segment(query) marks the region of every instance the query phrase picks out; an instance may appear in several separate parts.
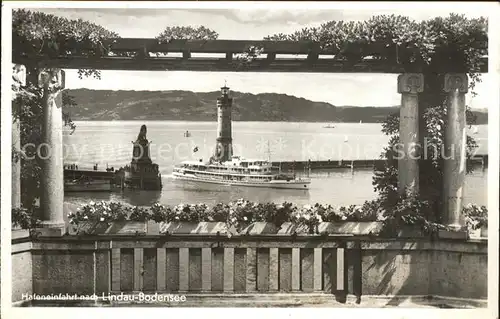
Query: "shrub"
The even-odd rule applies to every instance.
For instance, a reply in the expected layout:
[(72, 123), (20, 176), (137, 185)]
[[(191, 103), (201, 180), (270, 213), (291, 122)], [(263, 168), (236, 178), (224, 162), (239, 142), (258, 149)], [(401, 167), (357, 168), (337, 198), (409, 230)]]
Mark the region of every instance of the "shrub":
[(473, 204), (469, 204), (464, 207), (462, 211), (462, 215), (464, 215), (467, 228), (473, 230), (479, 229), (488, 226), (488, 209), (484, 206), (478, 206)]
[(12, 211), (12, 218), (11, 220), (13, 228), (15, 227), (19, 227), (22, 229), (26, 229), (30, 230), (36, 228), (40, 226), (40, 220), (35, 216), (37, 215), (23, 208), (13, 208)]

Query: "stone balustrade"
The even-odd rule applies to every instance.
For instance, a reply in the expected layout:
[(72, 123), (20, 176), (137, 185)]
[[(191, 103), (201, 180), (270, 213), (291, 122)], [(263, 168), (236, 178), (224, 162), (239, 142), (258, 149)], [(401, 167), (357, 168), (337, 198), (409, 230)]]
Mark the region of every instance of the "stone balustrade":
[(229, 237), (211, 234), (171, 234), (167, 235), (121, 235), (42, 237), (35, 239), (13, 236), (12, 255), (13, 271), (13, 302), (21, 303), (23, 294), (47, 294), (68, 293), (105, 295), (123, 292), (132, 294), (140, 292), (179, 293), (194, 296), (208, 293), (224, 296), (239, 294), (244, 296), (280, 294), (318, 295), (340, 302), (351, 300), (363, 303), (363, 296), (375, 296), (398, 299), (402, 296), (435, 296), (487, 300), (487, 242), (482, 240), (462, 240), (434, 241), (424, 238), (407, 239), (401, 238), (391, 240), (358, 235), (341, 234), (327, 237), (308, 235), (299, 236), (279, 235), (253, 235)]

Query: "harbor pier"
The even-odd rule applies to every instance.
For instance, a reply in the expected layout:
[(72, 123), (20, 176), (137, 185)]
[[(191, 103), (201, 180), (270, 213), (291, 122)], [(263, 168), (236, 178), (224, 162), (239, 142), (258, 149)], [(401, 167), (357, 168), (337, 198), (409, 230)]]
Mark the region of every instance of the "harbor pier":
[[(272, 162), (273, 167), (277, 168), (281, 168), (282, 171), (300, 171), (306, 169), (316, 170), (319, 169), (336, 169), (345, 168), (360, 169), (373, 168), (386, 162), (386, 159), (357, 159), (355, 160), (317, 160), (295, 161), (280, 161)], [(468, 159), (468, 162), (474, 165), (480, 166), (484, 169), (488, 167), (488, 154), (477, 155), (472, 158)]]
[[(280, 168), (283, 172), (297, 171), (301, 171), (305, 169), (317, 170), (324, 169), (370, 169), (382, 164), (387, 160), (381, 159), (365, 159), (363, 160), (336, 160), (292, 161), (272, 162), (272, 166), (277, 169)], [(64, 169), (64, 177), (68, 179), (77, 179), (83, 177), (89, 177), (95, 180), (110, 180), (112, 183), (117, 181), (117, 171), (94, 170), (86, 169)], [(477, 155), (467, 161), (476, 166), (480, 166), (484, 171), (488, 166), (488, 157), (487, 153), (482, 155)]]

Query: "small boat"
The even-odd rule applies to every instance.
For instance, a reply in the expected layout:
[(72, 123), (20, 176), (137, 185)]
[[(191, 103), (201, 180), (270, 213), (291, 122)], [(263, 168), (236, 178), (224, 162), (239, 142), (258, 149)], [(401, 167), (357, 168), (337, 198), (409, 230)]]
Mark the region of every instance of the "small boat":
[(329, 124), (325, 126), (322, 127), (325, 128), (335, 128), (335, 125), (331, 124)]
[(344, 142), (348, 142), (348, 136), (346, 135), (344, 139)]
[(111, 192), (111, 182), (108, 180), (97, 180), (81, 179), (76, 180), (69, 180), (65, 181), (64, 186), (64, 191), (67, 192)]
[(472, 129), (472, 133), (474, 134), (478, 134), (479, 132), (479, 130), (477, 126), (474, 126)]

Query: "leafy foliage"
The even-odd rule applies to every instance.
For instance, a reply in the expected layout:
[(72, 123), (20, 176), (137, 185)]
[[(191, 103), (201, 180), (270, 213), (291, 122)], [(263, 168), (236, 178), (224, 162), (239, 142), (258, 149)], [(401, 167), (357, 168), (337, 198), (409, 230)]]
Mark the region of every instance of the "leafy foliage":
[[(61, 55), (96, 56), (105, 55), (109, 50), (109, 39), (119, 37), (117, 33), (107, 30), (101, 26), (80, 19), (76, 20), (72, 20), (57, 16), (40, 12), (34, 12), (23, 9), (13, 10), (12, 32), (13, 56), (28, 57), (35, 55), (40, 55), (48, 57), (53, 57)], [(93, 76), (100, 78), (100, 70), (79, 70), (80, 77), (89, 76)], [(26, 65), (27, 69), (35, 66)], [(29, 63), (29, 59), (26, 59), (27, 63)]]
[(32, 230), (40, 226), (41, 221), (36, 217), (36, 214), (33, 214), (25, 209), (21, 208), (13, 208), (12, 211), (12, 218), (11, 220), (13, 228), (18, 228), (16, 227), (23, 229)]
[(82, 222), (88, 222), (86, 221), (97, 222), (103, 222), (108, 223), (114, 221), (121, 221), (125, 220), (130, 216), (131, 216), (130, 220), (135, 220), (133, 214), (137, 214), (137, 207), (131, 207), (118, 203), (112, 202), (108, 203), (104, 202), (91, 202), (75, 212), (68, 213), (68, 219), (70, 224), (77, 225)]
[(236, 54), (233, 64), (238, 68), (244, 68), (257, 59), (260, 55), (264, 53), (264, 48), (258, 46), (254, 46), (252, 45), (245, 49), (244, 52)]
[[(406, 72), (423, 72), (425, 67), (430, 67), (438, 73), (454, 72), (478, 72), (479, 59), (487, 53), (487, 22), (485, 18), (473, 19), (468, 19), (463, 15), (452, 14), (446, 18), (439, 17), (434, 19), (417, 22), (405, 16), (393, 15), (382, 15), (374, 16), (368, 20), (358, 22), (332, 21), (324, 23), (319, 27), (305, 28), (290, 34), (278, 34), (267, 36), (264, 40), (283, 40), (300, 41), (308, 40), (318, 42), (324, 51), (337, 56), (337, 58), (355, 62), (367, 57), (371, 57), (386, 61), (388, 65), (403, 65)], [(447, 62), (442, 64), (437, 63), (436, 58)]]
[(462, 214), (464, 215), (467, 227), (470, 229), (474, 230), (478, 229), (482, 227), (488, 227), (488, 209), (484, 206), (479, 206), (470, 204), (463, 207)]
[[(442, 152), (446, 122), (446, 94), (443, 90), (445, 73), (468, 73), (470, 81), (469, 87), (474, 95), (473, 89), (480, 80), (481, 57), (487, 55), (488, 27), (486, 18), (469, 19), (462, 15), (452, 14), (445, 18), (439, 17), (418, 22), (404, 16), (388, 15), (375, 16), (367, 21), (357, 22), (332, 21), (315, 28), (305, 28), (290, 34), (276, 34), (264, 38), (270, 40), (310, 40), (318, 42), (323, 50), (337, 56), (334, 58), (353, 63), (369, 58), (384, 61), (388, 67), (397, 67), (407, 73), (416, 72), (424, 74), (424, 92), (419, 94), (421, 152), (422, 158), (420, 162), (420, 192), (415, 200), (429, 208), (423, 216), (430, 223), (441, 223), (443, 172), (443, 159)], [(382, 157), (387, 159), (385, 165), (375, 168), (373, 184), (379, 195), (378, 199), (383, 207), (392, 208), (394, 214), (398, 214), (397, 205), (406, 205), (406, 199), (399, 195), (397, 181), (397, 162), (394, 158), (399, 138), (399, 116), (395, 114), (387, 119), (383, 126), (383, 132), (391, 138), (388, 146), (383, 150)], [(467, 156), (469, 157), (477, 146), (472, 137), (467, 136)], [(475, 117), (467, 107), (466, 116), (468, 125), (474, 124)], [(466, 171), (471, 172), (473, 167), (468, 166)], [(399, 222), (402, 218), (394, 218)]]
[(192, 26), (176, 26), (174, 27), (168, 27), (163, 31), (156, 37), (161, 43), (167, 43), (172, 40), (176, 39), (195, 40), (216, 40), (220, 34), (210, 29), (203, 26), (194, 27)]

